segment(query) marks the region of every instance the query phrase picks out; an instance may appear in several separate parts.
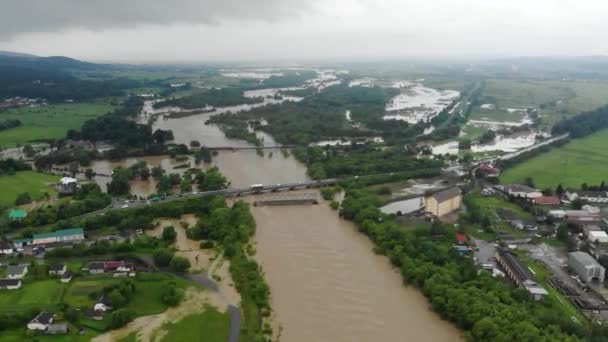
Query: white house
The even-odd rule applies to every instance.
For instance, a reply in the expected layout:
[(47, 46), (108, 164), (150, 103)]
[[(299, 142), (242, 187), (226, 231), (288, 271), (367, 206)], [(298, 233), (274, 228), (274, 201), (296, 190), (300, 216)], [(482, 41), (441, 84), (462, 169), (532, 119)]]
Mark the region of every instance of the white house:
[(60, 192), (64, 194), (71, 194), (75, 193), (78, 189), (78, 183), (77, 179), (69, 177), (64, 177), (60, 179)]
[(22, 284), (20, 279), (0, 279), (0, 290), (4, 289), (9, 290), (15, 290), (21, 288)]
[(93, 310), (96, 311), (105, 312), (109, 310), (111, 310), (111, 308), (110, 304), (105, 295), (102, 295), (99, 299), (97, 303), (95, 305)]
[(71, 272), (69, 271), (65, 271), (61, 276), (61, 282), (64, 283), (69, 283), (71, 280), (73, 276)]
[(508, 185), (504, 187), (505, 190), (510, 196), (531, 199), (537, 198), (543, 196), (542, 192), (538, 190), (525, 185), (515, 184), (511, 184), (513, 185)]
[(52, 275), (63, 275), (67, 270), (67, 268), (65, 264), (54, 264), (49, 266), (49, 274)]
[(9, 255), (13, 253), (14, 251), (13, 247), (8, 243), (6, 242), (0, 242), (0, 254)]
[(587, 235), (588, 236), (588, 240), (593, 242), (600, 243), (608, 243), (608, 234), (604, 231), (589, 231)]
[(47, 329), (49, 325), (53, 324), (53, 315), (47, 312), (42, 312), (40, 313), (26, 325), (29, 330), (41, 330), (43, 331)]
[(28, 272), (28, 268), (27, 266), (13, 265), (9, 265), (7, 268), (7, 272), (6, 272), (9, 279), (22, 279)]

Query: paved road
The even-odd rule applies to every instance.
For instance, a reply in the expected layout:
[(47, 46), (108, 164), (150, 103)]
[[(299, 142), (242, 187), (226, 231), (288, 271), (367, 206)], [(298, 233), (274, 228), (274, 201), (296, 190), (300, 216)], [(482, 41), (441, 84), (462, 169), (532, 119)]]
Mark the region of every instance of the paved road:
[(397, 172), (365, 175), (337, 178), (332, 178), (291, 183), (262, 185), (259, 187), (248, 186), (240, 187), (235, 187), (212, 191), (196, 192), (167, 196), (153, 202), (149, 200), (121, 201), (114, 201), (111, 207), (96, 212), (96, 214), (102, 214), (111, 209), (125, 209), (148, 205), (154, 203), (158, 203), (169, 202), (182, 199), (196, 197), (203, 197), (217, 195), (231, 196), (252, 195), (283, 190), (297, 190), (307, 188), (320, 187), (334, 185), (342, 181), (362, 179), (374, 177), (387, 176), (391, 176), (405, 173), (420, 172), (426, 171), (429, 172), (442, 170), (438, 168), (426, 169), (412, 170)]

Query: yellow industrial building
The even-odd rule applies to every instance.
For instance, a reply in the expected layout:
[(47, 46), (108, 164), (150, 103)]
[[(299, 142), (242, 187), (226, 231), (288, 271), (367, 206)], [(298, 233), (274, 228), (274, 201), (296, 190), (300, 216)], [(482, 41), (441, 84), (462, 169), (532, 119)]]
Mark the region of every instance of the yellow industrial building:
[(453, 187), (436, 193), (432, 195), (425, 197), (425, 212), (429, 213), (435, 216), (440, 217), (448, 214), (460, 209), (462, 202), (462, 193), (459, 187)]

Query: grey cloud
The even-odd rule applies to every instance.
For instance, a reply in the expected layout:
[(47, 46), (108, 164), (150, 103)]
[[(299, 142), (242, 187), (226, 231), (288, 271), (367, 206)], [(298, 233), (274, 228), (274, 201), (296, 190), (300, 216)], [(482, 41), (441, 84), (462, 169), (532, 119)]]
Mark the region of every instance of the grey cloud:
[(143, 24), (159, 25), (180, 24), (213, 24), (224, 19), (232, 19), (238, 21), (234, 24), (239, 26), (238, 20), (251, 20), (274, 21), (287, 16), (293, 16), (312, 11), (314, 1), (302, 0), (140, 0), (1, 0), (0, 5), (0, 40), (10, 39), (21, 33), (59, 31), (67, 29), (85, 29), (96, 30), (131, 27)]

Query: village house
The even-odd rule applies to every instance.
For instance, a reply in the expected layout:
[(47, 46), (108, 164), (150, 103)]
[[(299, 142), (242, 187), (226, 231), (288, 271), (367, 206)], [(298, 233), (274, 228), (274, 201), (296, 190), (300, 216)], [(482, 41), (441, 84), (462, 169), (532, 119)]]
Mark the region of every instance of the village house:
[(67, 270), (66, 265), (64, 264), (53, 264), (49, 266), (49, 274), (52, 275), (63, 275)]
[(500, 174), (500, 169), (490, 165), (486, 163), (482, 163), (478, 166), (477, 170), (481, 173), (487, 177), (498, 177)]
[(425, 197), (425, 212), (429, 213), (437, 217), (441, 217), (448, 214), (460, 209), (462, 202), (462, 193), (459, 187), (453, 187), (436, 193), (430, 196)]
[(69, 283), (71, 280), (73, 276), (73, 274), (69, 271), (67, 271), (61, 275), (61, 279), (60, 277), (62, 283)]
[(59, 192), (62, 194), (75, 194), (78, 189), (78, 183), (77, 179), (69, 177), (64, 177), (60, 179), (59, 188)]
[(558, 196), (542, 196), (541, 197), (537, 197), (532, 200), (533, 204), (537, 206), (550, 206), (555, 207), (560, 206), (561, 202)]
[(63, 322), (61, 323), (54, 323), (50, 324), (47, 328), (47, 333), (53, 335), (63, 334), (67, 334), (68, 330), (68, 326), (67, 323)]
[(111, 304), (107, 296), (103, 295), (102, 295), (94, 306), (94, 311), (98, 311), (105, 312), (109, 310), (111, 310)]
[(567, 191), (563, 196), (569, 201), (582, 200), (591, 203), (608, 203), (608, 193), (604, 191), (576, 191), (578, 192), (571, 191)]
[(547, 296), (548, 294), (547, 290), (533, 280), (533, 276), (527, 267), (521, 264), (515, 255), (510, 251), (502, 247), (498, 247), (495, 257), (497, 262), (505, 272), (509, 279), (517, 286), (526, 289), (535, 300), (540, 300)]
[(11, 279), (22, 279), (28, 272), (28, 268), (27, 266), (15, 265), (8, 265), (6, 273), (8, 278)]
[(599, 231), (590, 231), (587, 236), (588, 241), (598, 243), (608, 243), (608, 235), (605, 231), (601, 230)]
[(0, 254), (9, 255), (13, 253), (14, 251), (13, 247), (7, 242), (3, 241), (0, 241)]
[(53, 322), (53, 315), (47, 312), (43, 311), (44, 312), (41, 312), (35, 317), (27, 324), (27, 328), (30, 330), (38, 330), (45, 331)]
[(570, 223), (574, 223), (578, 224), (587, 225), (599, 224), (602, 220), (599, 208), (587, 205), (584, 205), (581, 210), (550, 210), (548, 215), (556, 219), (565, 221)]
[(27, 217), (27, 213), (25, 210), (21, 209), (14, 209), (9, 212), (9, 219), (12, 221), (22, 221)]
[(105, 265), (104, 262), (92, 262), (90, 263), (89, 264), (89, 272), (92, 274), (99, 274), (104, 273), (105, 269)]
[(544, 195), (538, 190), (525, 185), (517, 184), (512, 184), (504, 186), (504, 190), (509, 196), (513, 197), (531, 199), (531, 200), (535, 198), (541, 197)]
[(32, 244), (32, 239), (30, 238), (27, 238), (23, 239), (17, 239), (13, 240), (13, 245), (17, 250), (21, 249), (26, 246)]
[(107, 272), (112, 272), (119, 271), (117, 270), (123, 266), (124, 266), (124, 261), (106, 261), (104, 264), (104, 271)]
[(22, 284), (20, 279), (0, 279), (0, 289), (5, 290), (13, 290), (21, 288)]
[(38, 234), (34, 234), (33, 239), (33, 244), (36, 245), (50, 244), (54, 243), (67, 242), (78, 242), (84, 240), (84, 232), (82, 228), (74, 228), (70, 229), (59, 230), (54, 232)]
[(83, 314), (84, 316), (85, 317), (89, 319), (98, 321), (103, 320), (104, 314), (104, 312), (102, 311), (97, 311), (90, 309), (86, 310), (85, 310)]

